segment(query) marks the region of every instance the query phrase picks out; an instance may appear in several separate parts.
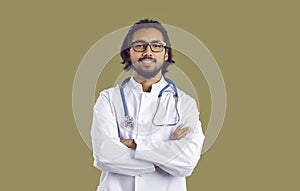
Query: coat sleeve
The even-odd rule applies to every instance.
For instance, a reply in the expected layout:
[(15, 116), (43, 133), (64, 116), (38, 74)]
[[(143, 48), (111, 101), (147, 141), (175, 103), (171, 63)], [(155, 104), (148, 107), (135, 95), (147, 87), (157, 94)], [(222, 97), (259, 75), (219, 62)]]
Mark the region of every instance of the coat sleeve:
[(199, 114), (196, 103), (193, 99), (188, 96), (188, 99), (184, 99), (182, 103), (182, 119), (181, 123), (185, 126), (190, 126), (192, 131), (183, 138), (179, 140), (170, 140), (165, 142), (155, 143), (148, 143), (142, 140), (136, 140), (137, 148), (135, 154), (135, 158), (151, 162), (166, 172), (174, 176), (189, 176), (192, 172), (197, 163), (200, 158), (201, 151), (204, 140), (204, 136), (202, 132), (201, 123), (199, 119)]
[(99, 97), (94, 107), (93, 119), (91, 131), (92, 145), (93, 149), (94, 165), (97, 168), (103, 171), (111, 172), (126, 175), (134, 176), (146, 173), (155, 171), (153, 163), (134, 158), (135, 151), (127, 147), (121, 143), (118, 132), (118, 128), (114, 112), (112, 103), (110, 100), (109, 91), (107, 90), (102, 92), (101, 92)]

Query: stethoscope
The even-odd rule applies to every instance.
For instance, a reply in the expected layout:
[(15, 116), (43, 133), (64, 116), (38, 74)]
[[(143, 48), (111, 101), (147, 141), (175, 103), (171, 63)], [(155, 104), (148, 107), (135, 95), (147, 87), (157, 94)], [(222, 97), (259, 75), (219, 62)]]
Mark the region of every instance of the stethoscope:
[[(156, 108), (155, 113), (152, 119), (152, 124), (156, 126), (173, 126), (177, 124), (180, 120), (180, 117), (177, 106), (178, 102), (178, 92), (175, 83), (171, 80), (167, 78), (164, 79), (169, 83), (166, 86), (161, 89), (158, 95), (158, 103)], [(155, 123), (155, 119), (157, 114), (160, 103), (161, 98), (163, 93), (168, 91), (168, 92), (173, 92), (173, 96), (175, 101), (176, 119), (175, 123), (167, 124), (159, 124)], [(127, 101), (126, 103), (124, 92), (124, 85), (129, 81), (131, 77), (128, 77), (121, 83), (120, 88), (120, 92), (123, 104), (124, 111), (125, 115), (125, 127), (129, 127), (133, 128), (134, 126), (133, 117), (130, 116), (128, 112)], [(166, 89), (169, 87), (170, 87), (174, 90), (173, 91), (169, 91)]]

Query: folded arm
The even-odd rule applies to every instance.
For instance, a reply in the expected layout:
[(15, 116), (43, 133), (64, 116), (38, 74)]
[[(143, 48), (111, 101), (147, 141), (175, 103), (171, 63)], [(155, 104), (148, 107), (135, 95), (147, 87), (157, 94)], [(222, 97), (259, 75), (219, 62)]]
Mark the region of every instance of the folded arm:
[(134, 176), (146, 173), (155, 171), (153, 163), (135, 158), (134, 159), (135, 151), (132, 149), (127, 147), (121, 143), (118, 133), (118, 128), (110, 100), (107, 92), (102, 92), (99, 97), (94, 108), (93, 120), (92, 125), (91, 136), (92, 140), (94, 161), (94, 166), (101, 170), (111, 172), (127, 175)]
[(154, 164), (166, 172), (174, 176), (189, 176), (192, 172), (197, 163), (200, 158), (201, 151), (204, 139), (201, 127), (201, 123), (199, 120), (199, 113), (196, 104), (194, 100), (189, 100), (188, 102), (184, 102), (182, 119), (182, 123), (190, 128), (188, 135), (183, 133), (184, 137), (179, 139), (172, 139), (168, 141), (162, 142), (149, 143), (142, 140), (137, 139), (135, 140), (136, 144), (135, 158), (150, 162)]

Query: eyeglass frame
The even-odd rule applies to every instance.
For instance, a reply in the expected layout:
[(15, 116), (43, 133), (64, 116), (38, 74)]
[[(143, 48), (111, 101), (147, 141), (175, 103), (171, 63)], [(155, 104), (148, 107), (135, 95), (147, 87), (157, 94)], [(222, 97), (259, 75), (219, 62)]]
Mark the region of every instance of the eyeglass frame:
[[(138, 40), (131, 43), (131, 48), (136, 52), (143, 52), (147, 50), (148, 46), (150, 46), (150, 50), (153, 52), (158, 53), (163, 51), (164, 49), (165, 47), (166, 49), (166, 42), (160, 41), (159, 40), (148, 42), (140, 40)], [(161, 51), (153, 51), (152, 48), (151, 44), (153, 43), (159, 43), (163, 45), (163, 47)], [(146, 45), (144, 49), (145, 50), (140, 51), (136, 51), (133, 46), (134, 43), (143, 43), (141, 44)]]

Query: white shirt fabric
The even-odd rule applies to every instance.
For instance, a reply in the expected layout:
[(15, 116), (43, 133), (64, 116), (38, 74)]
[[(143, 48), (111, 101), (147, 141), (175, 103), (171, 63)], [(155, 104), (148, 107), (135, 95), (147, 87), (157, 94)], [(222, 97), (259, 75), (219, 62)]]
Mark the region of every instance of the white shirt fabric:
[[(193, 98), (178, 90), (179, 98), (177, 107), (180, 118), (178, 124), (171, 126), (156, 126), (152, 124), (153, 117), (157, 109), (157, 113), (154, 120), (154, 124), (172, 124), (176, 122), (177, 116), (173, 94), (174, 91), (169, 87), (162, 95), (158, 110), (158, 93), (168, 84), (163, 77), (158, 83), (152, 85), (151, 92), (143, 92), (142, 85), (138, 83), (132, 78), (124, 85), (124, 92), (129, 114), (134, 120), (134, 127), (125, 127), (125, 114), (119, 86), (108, 89), (101, 92), (95, 104), (91, 134), (92, 139), (94, 162), (94, 166), (102, 171), (100, 182), (97, 191), (186, 191), (186, 182), (185, 177), (190, 175), (199, 160), (204, 139), (199, 118), (199, 114), (196, 103)], [(180, 123), (191, 128), (191, 132), (183, 138), (179, 140), (171, 140), (171, 136)], [(120, 142), (120, 139), (134, 139), (137, 145), (136, 151), (127, 147)]]

